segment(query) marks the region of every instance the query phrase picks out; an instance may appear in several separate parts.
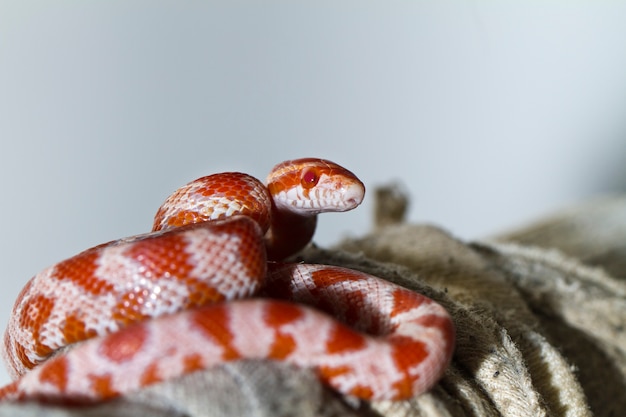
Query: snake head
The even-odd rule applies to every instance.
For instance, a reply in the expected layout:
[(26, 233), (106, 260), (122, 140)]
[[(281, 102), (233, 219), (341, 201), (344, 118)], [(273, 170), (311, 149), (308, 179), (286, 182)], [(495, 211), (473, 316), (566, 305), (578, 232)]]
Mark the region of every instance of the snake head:
[(285, 161), (275, 166), (267, 177), (266, 183), (275, 205), (280, 210), (284, 210), (303, 215), (313, 215), (324, 212), (339, 212), (351, 210), (358, 206), (364, 198), (365, 188), (363, 184), (352, 172), (333, 162), (326, 160), (314, 158), (301, 159)]

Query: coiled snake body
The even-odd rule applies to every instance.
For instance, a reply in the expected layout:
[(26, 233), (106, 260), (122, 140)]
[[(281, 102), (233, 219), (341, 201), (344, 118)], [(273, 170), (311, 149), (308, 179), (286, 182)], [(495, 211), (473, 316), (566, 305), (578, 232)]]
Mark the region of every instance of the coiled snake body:
[[(300, 251), (311, 239), (319, 212), (350, 210), (361, 203), (365, 189), (353, 173), (329, 161), (308, 158), (280, 163), (271, 172), (265, 185), (243, 173), (223, 173), (200, 178), (175, 191), (158, 210), (152, 232), (99, 245), (46, 269), (31, 279), (17, 298), (5, 336), (3, 354), (14, 382), (0, 390), (0, 398), (7, 400), (40, 400), (58, 402), (91, 402), (110, 398), (225, 361), (247, 358), (278, 359), (315, 370), (322, 381), (342, 393), (370, 400), (405, 399), (428, 390), (441, 376), (450, 360), (454, 344), (454, 330), (450, 317), (440, 305), (423, 296), (358, 271), (322, 265), (272, 263)], [(84, 340), (66, 352), (50, 357), (57, 349)], [(262, 298), (249, 298), (261, 292)]]

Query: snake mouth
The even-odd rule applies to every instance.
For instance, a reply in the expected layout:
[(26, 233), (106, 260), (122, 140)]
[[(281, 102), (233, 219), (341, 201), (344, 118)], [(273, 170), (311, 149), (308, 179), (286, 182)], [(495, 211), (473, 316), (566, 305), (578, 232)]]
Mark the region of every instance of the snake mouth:
[(362, 183), (358, 182), (351, 182), (349, 185), (340, 187), (339, 189), (333, 190), (327, 190), (325, 198), (322, 199), (326, 205), (322, 211), (327, 211), (342, 212), (352, 210), (361, 204), (364, 198), (365, 193), (365, 189)]
[(327, 212), (343, 212), (351, 210), (360, 205), (364, 198), (365, 190), (363, 184), (356, 182), (351, 182), (347, 185), (343, 184), (324, 187), (325, 186), (319, 186), (314, 189), (308, 190), (305, 196), (299, 189), (293, 189), (282, 192), (274, 196), (274, 201), (277, 206), (293, 213), (307, 216)]
[(344, 193), (345, 206), (346, 206), (348, 211), (355, 208), (362, 203), (365, 195), (365, 188), (362, 183), (356, 182), (347, 187)]

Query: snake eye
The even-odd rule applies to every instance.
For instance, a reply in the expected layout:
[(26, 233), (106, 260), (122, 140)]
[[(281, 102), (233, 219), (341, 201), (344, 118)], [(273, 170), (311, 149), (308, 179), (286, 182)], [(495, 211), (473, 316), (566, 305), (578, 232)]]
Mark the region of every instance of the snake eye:
[(319, 178), (316, 171), (312, 169), (307, 169), (302, 173), (301, 180), (301, 184), (303, 188), (308, 189), (309, 189), (315, 186), (318, 182)]

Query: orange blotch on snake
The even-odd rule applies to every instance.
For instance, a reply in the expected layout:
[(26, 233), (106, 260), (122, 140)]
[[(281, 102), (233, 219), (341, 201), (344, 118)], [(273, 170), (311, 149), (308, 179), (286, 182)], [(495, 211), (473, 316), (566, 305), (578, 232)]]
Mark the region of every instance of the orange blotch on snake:
[(270, 351), (268, 356), (273, 359), (277, 359), (279, 360), (284, 359), (296, 350), (297, 346), (295, 339), (290, 335), (276, 332), (272, 346), (270, 347)]
[(59, 356), (48, 361), (42, 367), (39, 376), (39, 381), (42, 383), (47, 383), (52, 385), (60, 391), (64, 391), (66, 389), (68, 380), (68, 372), (69, 370), (68, 363), (65, 357)]
[(197, 370), (204, 369), (205, 365), (201, 355), (197, 353), (190, 353), (183, 358), (183, 366), (186, 373), (192, 372)]
[(194, 311), (190, 314), (190, 322), (193, 327), (201, 332), (210, 341), (216, 343), (223, 348), (222, 357), (223, 360), (233, 360), (238, 359), (242, 356), (237, 349), (233, 346), (234, 337), (229, 328), (229, 320), (228, 307), (224, 305), (217, 305), (198, 309)]
[(18, 381), (14, 381), (14, 382), (4, 386), (0, 387), (0, 398), (4, 398), (11, 397), (16, 393), (19, 392)]
[[(49, 347), (41, 343), (41, 333), (42, 329), (48, 322), (55, 304), (55, 301), (51, 298), (46, 297), (42, 295), (38, 295), (31, 298), (29, 302), (25, 304), (23, 311), (20, 312), (19, 326), (25, 329), (30, 329), (32, 338), (34, 342), (33, 350), (38, 356), (45, 357), (49, 356), (53, 350)], [(23, 365), (31, 369), (35, 365), (27, 357), (22, 346), (18, 344), (18, 355)]]
[(24, 308), (20, 313), (19, 326), (22, 328), (30, 329), (33, 333), (33, 337), (37, 338), (43, 324), (48, 321), (55, 304), (54, 299), (41, 295), (36, 295), (30, 299), (28, 303), (25, 303)]
[(455, 328), (453, 322), (447, 316), (431, 315), (424, 315), (417, 320), (422, 325), (438, 329), (442, 334), (445, 344), (446, 345), (441, 347), (446, 349), (446, 357), (450, 357), (452, 355), (455, 345)]
[(224, 300), (224, 295), (215, 289), (211, 284), (196, 280), (187, 279), (186, 282), (186, 287), (190, 289), (189, 292), (188, 301), (189, 305), (194, 307), (201, 306)]
[(88, 378), (93, 391), (101, 398), (110, 398), (116, 396), (120, 394), (114, 387), (111, 374), (97, 375), (89, 374)]
[[(174, 214), (169, 216), (166, 221), (166, 225), (170, 228), (174, 227), (178, 227), (189, 224), (193, 224), (208, 220), (206, 216), (203, 216), (198, 213), (194, 211), (187, 211), (181, 210)], [(161, 230), (157, 228), (156, 230)]]
[(170, 276), (177, 277), (184, 277), (188, 275), (194, 267), (188, 263), (189, 256), (185, 250), (188, 244), (180, 234), (172, 233), (163, 235), (150, 239), (139, 240), (128, 248), (125, 255), (133, 259), (142, 266), (142, 275), (149, 279), (157, 279)]
[(160, 374), (158, 365), (155, 361), (148, 366), (142, 374), (140, 380), (140, 385), (145, 386), (159, 382), (160, 382), (164, 379)]
[(388, 340), (393, 344), (392, 356), (394, 361), (399, 369), (407, 370), (420, 364), (425, 360), (426, 360), (429, 354), (427, 350), (426, 346), (423, 342), (401, 335), (391, 335)]
[(361, 272), (338, 267), (329, 266), (325, 268), (311, 272), (311, 278), (317, 288), (323, 288), (346, 282), (355, 282), (362, 281), (366, 276)]
[(393, 291), (392, 295), (394, 302), (394, 307), (391, 316), (393, 317), (403, 313), (407, 312), (420, 306), (426, 299), (425, 297), (402, 288), (398, 288)]
[(65, 338), (65, 342), (68, 344), (83, 340), (90, 338), (95, 337), (97, 334), (96, 330), (92, 329), (87, 330), (84, 321), (80, 320), (76, 315), (70, 315), (65, 318), (65, 323), (62, 328), (62, 332)]
[(301, 307), (293, 304), (276, 301), (274, 301), (267, 304), (264, 313), (264, 320), (266, 324), (274, 330), (274, 340), (270, 350), (269, 357), (276, 359), (282, 359), (286, 357), (296, 350), (297, 346), (295, 339), (290, 334), (284, 334), (280, 331), (280, 327), (301, 319), (304, 314)]
[[(364, 320), (364, 312), (368, 312), (367, 288), (360, 288), (358, 282), (364, 280), (364, 274), (343, 268), (329, 267), (327, 269), (323, 269), (312, 272), (311, 277), (314, 283), (309, 290), (312, 297), (315, 301), (310, 304), (338, 318), (345, 324), (352, 326), (357, 326), (360, 330), (375, 334), (379, 334), (387, 328), (384, 318), (377, 315), (368, 315), (367, 320)], [(336, 302), (337, 297), (346, 300), (340, 304)]]
[(319, 365), (316, 370), (322, 380), (326, 383), (331, 383), (332, 379), (343, 375), (354, 371), (350, 367), (345, 365), (339, 366), (333, 366)]
[(397, 400), (408, 399), (414, 395), (413, 390), (413, 386), (414, 382), (418, 379), (417, 377), (411, 378), (405, 375), (405, 378), (401, 379), (393, 384), (393, 388), (396, 392), (392, 400)]
[(340, 353), (346, 351), (357, 350), (365, 347), (365, 338), (361, 335), (353, 330), (343, 325), (336, 324), (332, 329), (329, 337), (326, 343), (327, 349), (329, 353)]
[(140, 325), (126, 328), (121, 331), (116, 332), (109, 335), (101, 342), (99, 352), (102, 356), (113, 362), (120, 363), (130, 360), (141, 350), (147, 340), (148, 334), (146, 329)]
[(348, 394), (349, 394), (356, 397), (367, 400), (372, 398), (374, 396), (374, 392), (372, 388), (364, 385), (356, 385), (350, 390)]
[(272, 327), (278, 327), (292, 322), (299, 319), (304, 315), (302, 307), (293, 304), (276, 301), (267, 304), (264, 314), (264, 321)]
[(422, 326), (447, 330), (448, 329), (453, 330), (452, 326), (449, 325), (450, 321), (448, 317), (435, 314), (425, 314), (415, 319), (416, 323), (417, 322)]
[(98, 279), (96, 273), (98, 266), (97, 262), (100, 255), (100, 250), (105, 245), (100, 245), (99, 247), (90, 249), (64, 261), (58, 263), (54, 268), (53, 276), (59, 280), (68, 280), (80, 287), (90, 294), (99, 295), (105, 294), (114, 291), (114, 286), (108, 282)]
[(111, 316), (114, 321), (120, 324), (126, 325), (133, 322), (140, 321), (149, 317), (150, 316), (141, 312), (147, 297), (146, 293), (142, 298), (142, 294), (135, 291), (130, 291), (120, 295), (118, 301), (112, 311)]

